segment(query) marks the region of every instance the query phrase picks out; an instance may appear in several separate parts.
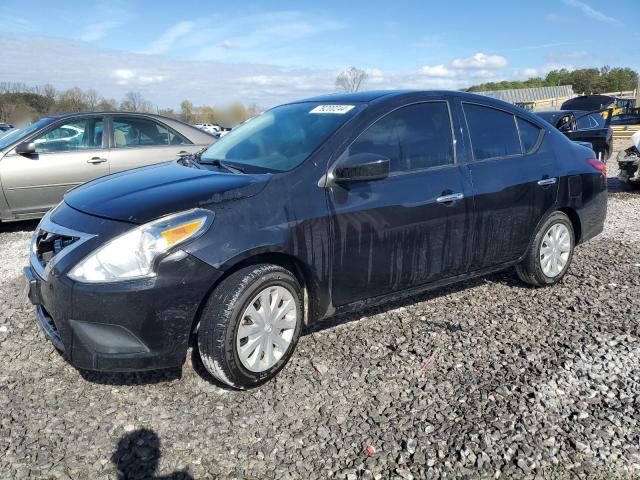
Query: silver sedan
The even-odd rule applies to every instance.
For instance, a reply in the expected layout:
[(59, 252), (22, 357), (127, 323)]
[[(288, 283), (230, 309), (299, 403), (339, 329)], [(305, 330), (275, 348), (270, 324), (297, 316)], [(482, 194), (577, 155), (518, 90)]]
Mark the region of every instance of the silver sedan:
[(98, 177), (145, 165), (178, 159), (182, 155), (193, 153), (215, 142), (216, 138), (206, 132), (174, 119), (157, 115), (126, 112), (95, 112), (57, 115), (43, 118), (25, 127), (13, 130), (0, 138), (0, 185), (3, 193), (0, 197), (0, 222), (38, 218), (61, 200), (65, 192), (73, 187)]

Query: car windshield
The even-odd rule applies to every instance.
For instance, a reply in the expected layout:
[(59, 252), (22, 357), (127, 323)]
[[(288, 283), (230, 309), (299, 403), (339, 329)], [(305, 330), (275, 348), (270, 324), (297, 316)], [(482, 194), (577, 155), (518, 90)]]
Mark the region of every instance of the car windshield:
[(310, 102), (305, 102), (277, 107), (254, 118), (230, 132), (204, 152), (201, 157), (203, 162), (219, 160), (232, 165), (237, 165), (247, 172), (281, 172), (290, 170), (299, 165), (335, 131), (359, 110), (358, 105), (352, 105)]
[(35, 131), (45, 126), (52, 121), (51, 118), (44, 118), (24, 127), (8, 131), (6, 135), (2, 136), (0, 139), (0, 150), (5, 148), (24, 138)]

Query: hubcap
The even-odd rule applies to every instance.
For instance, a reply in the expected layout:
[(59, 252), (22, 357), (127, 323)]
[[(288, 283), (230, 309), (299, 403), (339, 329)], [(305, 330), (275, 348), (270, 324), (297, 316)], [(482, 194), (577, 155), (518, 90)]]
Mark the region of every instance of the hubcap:
[(243, 366), (253, 372), (263, 372), (274, 366), (289, 349), (297, 323), (297, 309), (292, 293), (287, 289), (281, 286), (270, 286), (259, 292), (253, 299), (245, 310), (240, 321), (236, 337), (236, 345), (239, 358)]
[(568, 228), (563, 223), (558, 223), (551, 226), (544, 235), (541, 245), (539, 255), (540, 263), (543, 273), (548, 277), (553, 278), (559, 275), (565, 268), (569, 259), (571, 248), (571, 235)]

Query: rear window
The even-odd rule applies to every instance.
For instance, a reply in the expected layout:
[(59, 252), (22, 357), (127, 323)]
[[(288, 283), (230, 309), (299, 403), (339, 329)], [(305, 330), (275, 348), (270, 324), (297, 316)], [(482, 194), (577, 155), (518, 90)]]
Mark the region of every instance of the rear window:
[(522, 147), (524, 153), (529, 153), (535, 146), (541, 133), (541, 129), (532, 123), (528, 121), (521, 118), (517, 117), (518, 128), (519, 130)]
[(464, 110), (469, 130), (475, 160), (483, 160), (493, 158), (517, 155), (521, 155), (521, 147), (514, 115), (504, 111), (489, 107), (464, 103)]

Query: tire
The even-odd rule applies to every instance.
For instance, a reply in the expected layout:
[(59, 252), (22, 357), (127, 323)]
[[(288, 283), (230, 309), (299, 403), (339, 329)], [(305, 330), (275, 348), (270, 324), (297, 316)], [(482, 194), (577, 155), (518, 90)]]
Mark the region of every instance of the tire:
[[(204, 366), (216, 379), (236, 389), (246, 389), (258, 386), (273, 378), (286, 364), (295, 349), (303, 322), (303, 296), (299, 283), (291, 272), (279, 266), (270, 264), (258, 264), (243, 268), (231, 274), (218, 285), (210, 295), (201, 315), (197, 339), (198, 348)], [(276, 320), (281, 312), (286, 310), (281, 320)], [(275, 305), (275, 311), (270, 305)]]
[[(516, 271), (520, 279), (524, 282), (538, 287), (552, 285), (561, 281), (571, 264), (575, 243), (575, 235), (572, 223), (568, 216), (562, 212), (556, 211), (545, 221), (537, 231), (528, 252), (522, 262), (516, 266)], [(551, 253), (543, 256), (542, 248)], [(564, 239), (564, 237), (568, 239), (568, 246)], [(554, 246), (556, 250), (551, 249), (550, 245)], [(552, 234), (561, 233), (557, 237)], [(551, 231), (552, 237), (547, 237)], [(556, 238), (563, 239), (556, 242)], [(553, 258), (557, 259), (555, 264)]]

